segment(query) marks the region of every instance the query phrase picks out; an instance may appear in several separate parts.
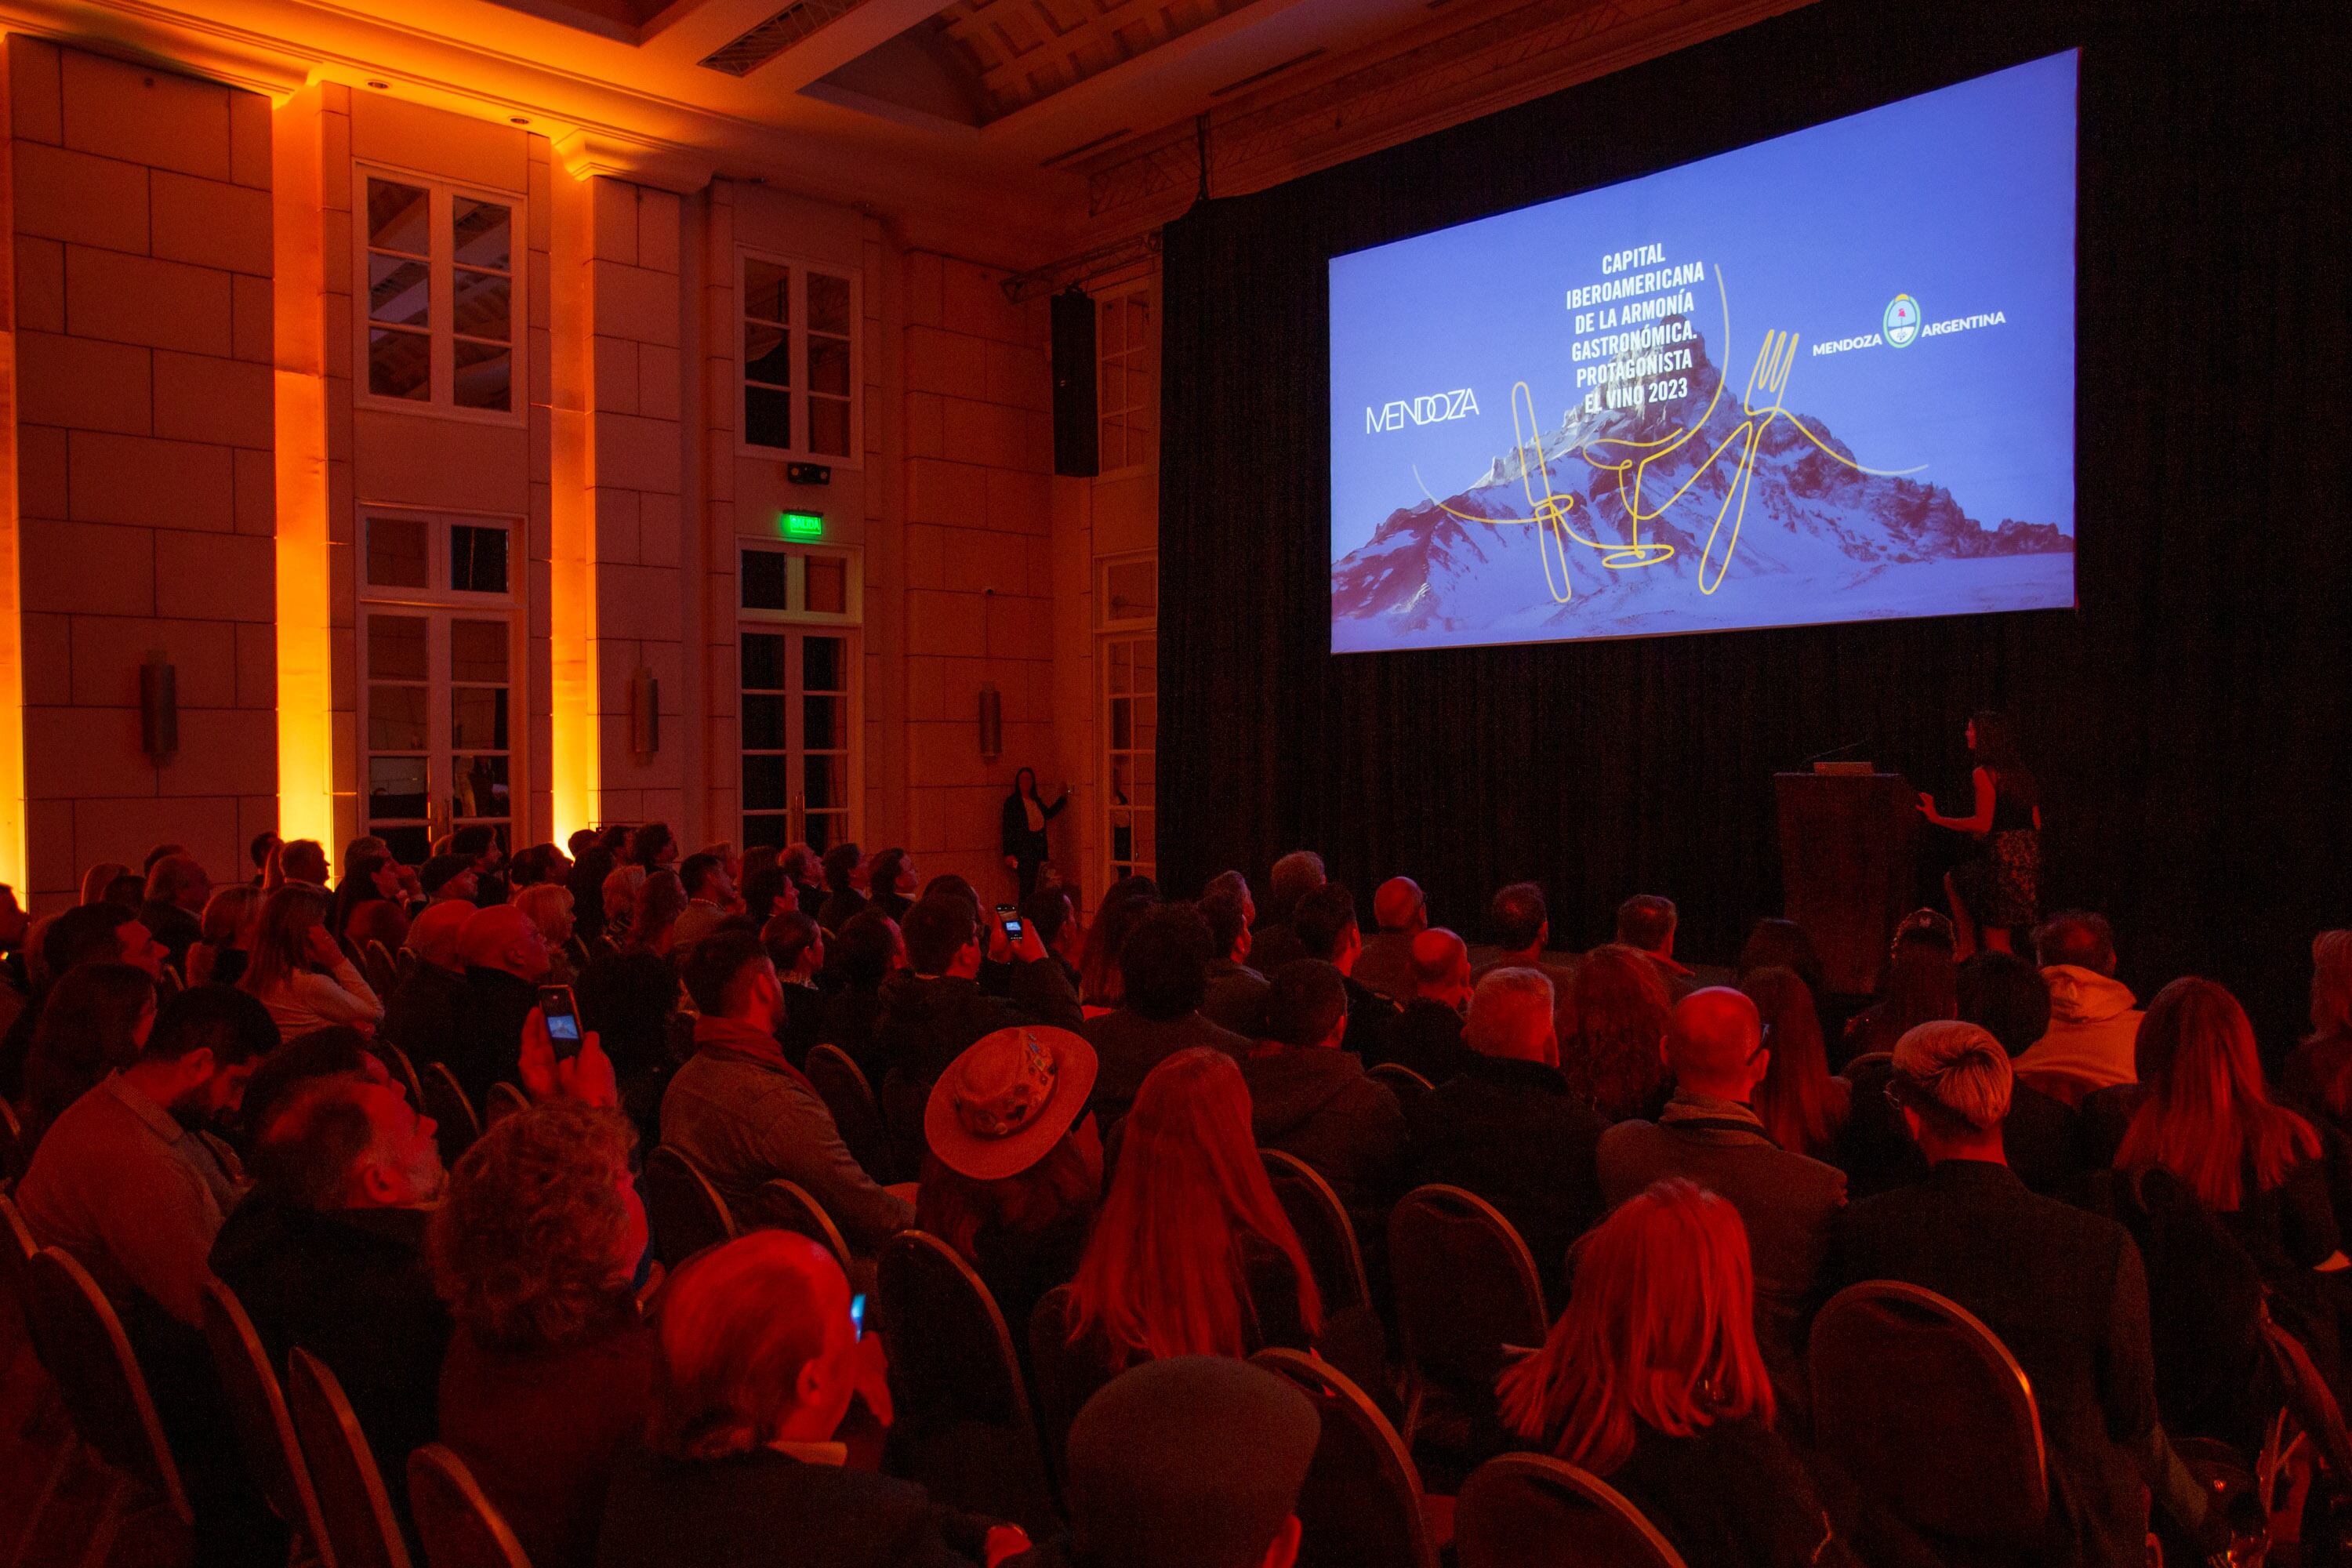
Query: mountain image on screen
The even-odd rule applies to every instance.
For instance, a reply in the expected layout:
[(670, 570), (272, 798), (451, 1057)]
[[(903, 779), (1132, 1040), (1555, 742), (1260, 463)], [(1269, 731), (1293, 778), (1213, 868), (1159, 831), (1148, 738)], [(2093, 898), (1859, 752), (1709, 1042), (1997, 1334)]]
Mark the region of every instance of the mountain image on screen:
[[(1421, 475), (1432, 499), (1391, 512), (1367, 542), (1332, 563), (1334, 651), (1633, 636), (1721, 627), (1804, 625), (1885, 616), (2072, 605), (2074, 541), (2052, 521), (1971, 518), (1951, 490), (1929, 480), (1862, 470), (1916, 460), (1916, 454), (1856, 454), (1801, 405), (1806, 357), (1798, 353), (1777, 398), (1756, 386), (1744, 360), (1717, 395), (1722, 374), (1693, 321), (1688, 396), (1670, 402), (1591, 412), (1574, 406), (1538, 437), (1496, 456), (1485, 474), (1446, 494), (1437, 475)], [(1638, 541), (1651, 549), (1613, 558), (1541, 520), (1545, 496), (1562, 508), (1558, 521), (1602, 546)], [(1626, 501), (1635, 493), (1633, 464), (1670, 443), (1705, 413), (1704, 425), (1640, 473), (1638, 533)], [(1755, 438), (1744, 510), (1737, 492), (1750, 437)]]

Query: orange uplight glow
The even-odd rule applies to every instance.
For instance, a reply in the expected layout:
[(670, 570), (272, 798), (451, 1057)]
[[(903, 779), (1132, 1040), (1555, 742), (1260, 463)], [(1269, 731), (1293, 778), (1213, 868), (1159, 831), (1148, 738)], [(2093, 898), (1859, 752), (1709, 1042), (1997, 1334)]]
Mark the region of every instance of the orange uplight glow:
[(277, 106), (273, 153), (276, 338), (275, 405), (277, 695), (279, 836), (334, 845), (332, 689), (331, 661), (331, 587), (322, 251), (320, 92), (314, 85)]
[[(29, 904), (24, 748), (23, 670), (16, 419), (0, 419), (0, 880), (16, 891), (20, 904)], [(0, 373), (0, 406), (13, 409), (16, 399), (13, 382), (14, 353), (9, 353)], [(12, 334), (0, 333), (0, 344)]]
[[(601, 773), (593, 505), (589, 485), (594, 471), (594, 436), (587, 386), (593, 371), (580, 333), (556, 334), (551, 359), (550, 544), (551, 775), (551, 839), (565, 844), (572, 832), (598, 824)], [(560, 319), (589, 320), (589, 188), (586, 180), (558, 176), (553, 184), (554, 310)]]

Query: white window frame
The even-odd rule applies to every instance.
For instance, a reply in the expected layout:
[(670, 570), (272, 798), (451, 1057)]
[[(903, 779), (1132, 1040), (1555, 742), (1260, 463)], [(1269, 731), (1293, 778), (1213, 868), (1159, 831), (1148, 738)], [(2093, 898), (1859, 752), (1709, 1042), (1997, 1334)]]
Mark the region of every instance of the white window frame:
[[(737, 721), (736, 843), (750, 843), (747, 817), (751, 814), (743, 786), (740, 757), (750, 752), (743, 731), (742, 636), (794, 632), (840, 637), (845, 642), (846, 684), (844, 725), (847, 801), (843, 842), (857, 842), (863, 834), (866, 779), (862, 551), (853, 546), (738, 537), (737, 547), (737, 633), (734, 671)], [(805, 603), (805, 562), (812, 557), (840, 561), (845, 566), (844, 612), (836, 614), (791, 607), (781, 609), (743, 607), (741, 556), (754, 552), (782, 555), (788, 559), (788, 602), (796, 606)], [(805, 837), (806, 808), (801, 788), (790, 787), (786, 811), (789, 842)], [(800, 721), (788, 708), (785, 722), (788, 741)], [(788, 742), (782, 754), (795, 754)]]
[(1096, 564), (1096, 616), (1097, 629), (1107, 632), (1129, 632), (1156, 629), (1156, 576), (1153, 611), (1147, 616), (1118, 617), (1114, 616), (1111, 608), (1110, 574), (1113, 569), (1141, 564), (1150, 567), (1156, 574), (1156, 552), (1143, 552), (1097, 558)]
[[(1098, 454), (1098, 478), (1146, 473), (1156, 466), (1159, 448), (1158, 369), (1160, 362), (1160, 317), (1158, 290), (1151, 280), (1145, 279), (1103, 290), (1093, 297), (1097, 329), (1096, 363), (1097, 403), (1096, 414)], [(1148, 424), (1147, 457), (1130, 461), (1123, 448), (1116, 463), (1103, 447), (1102, 428), (1115, 417), (1134, 418), (1139, 416)], [(1118, 301), (1129, 311), (1139, 307), (1147, 312), (1149, 324), (1140, 343), (1129, 346), (1125, 332), (1116, 351), (1103, 342), (1100, 328), (1107, 304)], [(1115, 362), (1120, 371), (1121, 402), (1117, 408), (1108, 407), (1100, 395), (1105, 374)], [(1135, 384), (1131, 372), (1144, 372), (1145, 395), (1141, 402), (1129, 403), (1123, 395)]]
[[(864, 468), (863, 417), (866, 401), (863, 361), (865, 340), (862, 268), (798, 255), (738, 247), (734, 273), (733, 407), (737, 455), (776, 461), (800, 461), (854, 470)], [(789, 342), (793, 445), (785, 448), (755, 444), (750, 441), (744, 392), (748, 378), (744, 345), (747, 298), (744, 279), (747, 262), (754, 260), (791, 268)], [(813, 270), (846, 280), (849, 286), (849, 451), (846, 456), (814, 452), (808, 447), (809, 418), (807, 276)]]
[[(1158, 653), (1155, 624), (1127, 623), (1118, 630), (1106, 630), (1097, 638), (1099, 738), (1097, 755), (1100, 771), (1098, 818), (1101, 885), (1108, 886), (1118, 865), (1125, 863), (1131, 872), (1157, 876), (1159, 797), (1157, 791), (1157, 688)], [(1155, 678), (1153, 742), (1149, 753), (1153, 759), (1152, 802), (1146, 807), (1114, 800), (1115, 752), (1132, 756), (1142, 752), (1140, 747), (1114, 748), (1113, 703), (1120, 694), (1131, 699), (1137, 693), (1117, 694), (1112, 691), (1110, 647), (1119, 643), (1148, 645), (1152, 649)], [(1152, 855), (1148, 858), (1131, 856), (1123, 863), (1114, 852), (1114, 814), (1119, 810), (1150, 812), (1153, 829)]]
[[(420, 615), (431, 625), (450, 618), (500, 620), (507, 625), (508, 850), (510, 854), (529, 830), (529, 705), (523, 662), (527, 635), (523, 552), (528, 538), (527, 519), (509, 514), (362, 504), (355, 509), (358, 533), (354, 542), (356, 706), (357, 731), (355, 795), (362, 824), (372, 822), (373, 691), (368, 618), (372, 613)], [(427, 692), (427, 834), (434, 838), (453, 829), (454, 818), (439, 809), (448, 792), (437, 771), (456, 759), (446, 712), (455, 686), (436, 642), (428, 641)], [(426, 586), (373, 584), (368, 578), (368, 527), (377, 516), (420, 521), (429, 529)], [(451, 588), (447, 529), (452, 525), (502, 528), (508, 535), (508, 589), (502, 594)], [(409, 754), (395, 749), (383, 755)]]
[[(355, 406), (485, 424), (520, 426), (527, 422), (530, 399), (528, 353), (530, 249), (527, 198), (524, 193), (450, 181), (392, 164), (353, 162), (351, 214), (353, 228), (352, 286), (352, 387)], [(371, 177), (426, 188), (432, 249), (428, 266), (433, 307), (428, 313), (431, 362), (427, 399), (418, 400), (373, 394), (370, 389), (370, 238), (367, 186)], [(509, 257), (510, 354), (509, 406), (505, 410), (466, 407), (454, 403), (455, 328), (453, 201), (458, 197), (502, 205), (510, 208)]]

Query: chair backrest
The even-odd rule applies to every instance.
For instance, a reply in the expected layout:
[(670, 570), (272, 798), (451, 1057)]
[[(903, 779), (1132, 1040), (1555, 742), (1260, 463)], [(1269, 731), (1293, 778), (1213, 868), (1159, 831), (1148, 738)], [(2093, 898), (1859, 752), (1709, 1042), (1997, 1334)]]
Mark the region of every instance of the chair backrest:
[(1321, 1419), (1321, 1436), (1295, 1510), (1304, 1528), (1298, 1563), (1305, 1568), (1438, 1568), (1438, 1547), (1426, 1523), (1420, 1477), (1396, 1430), (1360, 1387), (1328, 1363), (1294, 1351), (1277, 1348), (1262, 1351), (1250, 1359), (1297, 1384), (1314, 1402)]
[(1076, 1414), (1097, 1385), (1068, 1341), (1071, 1288), (1066, 1283), (1048, 1291), (1036, 1303), (1027, 1328), (1031, 1366), (1036, 1398), (1036, 1420), (1055, 1477), (1064, 1479), (1066, 1441)]
[(370, 1047), (385, 1062), (392, 1079), (406, 1091), (412, 1105), (423, 1112), (425, 1107), (423, 1085), (412, 1060), (402, 1047), (379, 1037), (370, 1042)]
[(1433, 1184), (1417, 1188), (1400, 1200), (1389, 1221), (1390, 1258), (1402, 1344), (1416, 1373), (1465, 1397), (1491, 1398), (1495, 1377), (1505, 1363), (1505, 1346), (1534, 1347), (1542, 1343), (1549, 1325), (1541, 1288), (1529, 1250), (1507, 1218), (1485, 1200), (1460, 1187)]
[(2009, 1351), (1984, 1323), (1945, 1297), (1911, 1284), (1875, 1279), (1847, 1287), (1823, 1307), (1814, 1321), (1807, 1353), (1816, 1443), (1863, 1488), (1916, 1530), (1944, 1540), (2031, 1553), (2041, 1549), (2049, 1501), (2043, 1436), (2030, 1381)]
[(1262, 1149), (1260, 1152), (1272, 1188), (1297, 1232), (1307, 1257), (1327, 1314), (1370, 1302), (1370, 1293), (1360, 1248), (1350, 1217), (1328, 1182), (1307, 1163), (1281, 1150)]
[(521, 1090), (512, 1084), (501, 1080), (492, 1084), (487, 1094), (483, 1110), (485, 1130), (497, 1124), (506, 1117), (529, 1108), (530, 1101)]
[(371, 938), (364, 945), (361, 956), (362, 969), (369, 983), (380, 997), (388, 996), (401, 978), (401, 972), (395, 960), (381, 940)]
[(0, 1180), (11, 1180), (22, 1173), (24, 1160), (22, 1124), (13, 1109), (4, 1100), (0, 1100)]
[(1454, 1544), (1460, 1568), (1685, 1568), (1685, 1560), (1633, 1503), (1598, 1477), (1556, 1458), (1514, 1453), (1488, 1460), (1469, 1477), (1459, 1496), (1454, 1516)]
[(1401, 1063), (1383, 1063), (1368, 1069), (1368, 1076), (1390, 1088), (1402, 1107), (1408, 1109), (1422, 1096), (1432, 1091), (1433, 1085), (1417, 1071)]
[(802, 1186), (787, 1178), (775, 1178), (762, 1184), (756, 1196), (752, 1225), (786, 1229), (814, 1239), (830, 1250), (845, 1273), (852, 1268), (852, 1256), (840, 1230), (824, 1208)]
[(2264, 1344), (2285, 1389), (2287, 1405), (2305, 1431), (2309, 1434), (2326, 1468), (2336, 1477), (2352, 1477), (2352, 1431), (2347, 1431), (2345, 1415), (2326, 1377), (2299, 1338), (2274, 1321), (2265, 1306), (2260, 1323)]
[(6, 1233), (0, 1237), (0, 1280), (5, 1280), (12, 1290), (21, 1286), (24, 1267), (39, 1248), (9, 1191), (0, 1187), (0, 1229)]
[(322, 1558), (324, 1568), (333, 1568), (333, 1560), (315, 1491), (278, 1377), (246, 1311), (229, 1287), (216, 1279), (207, 1281), (203, 1309), (204, 1331), (247, 1464), (273, 1510)]
[(160, 966), (155, 986), (158, 998), (167, 998), (185, 989), (185, 983), (177, 966), (167, 961)]
[(671, 1271), (697, 1252), (734, 1238), (740, 1232), (727, 1203), (689, 1159), (672, 1146), (658, 1145), (646, 1156), (640, 1183), (656, 1256)]
[(451, 1167), (480, 1135), (481, 1122), (465, 1091), (445, 1063), (428, 1062), (420, 1074), (424, 1112), (437, 1123), (436, 1137), (445, 1165)]
[(404, 981), (412, 975), (420, 961), (415, 950), (404, 946), (394, 955), (394, 963), (398, 979)]
[(411, 1560), (375, 1458), (334, 1373), (308, 1351), (298, 1346), (289, 1352), (286, 1396), (314, 1484), (328, 1540), (338, 1568), (411, 1568)]
[(408, 1459), (409, 1505), (430, 1568), (531, 1568), (530, 1559), (511, 1529), (484, 1492), (461, 1458), (442, 1444), (433, 1442), (415, 1450)]
[(836, 1046), (820, 1043), (810, 1049), (804, 1072), (833, 1116), (843, 1142), (858, 1163), (878, 1182), (891, 1174), (890, 1140), (872, 1086), (856, 1062)]
[(1053, 1494), (1044, 1451), (1010, 1331), (992, 1292), (968, 1263), (938, 1237), (911, 1229), (890, 1238), (877, 1259), (876, 1315), (888, 1342), (896, 1430), (918, 1447), (909, 1466), (935, 1498), (958, 1507), (1014, 1520), (1034, 1530), (1051, 1523)]
[(146, 1381), (116, 1312), (85, 1268), (63, 1250), (48, 1247), (37, 1251), (25, 1265), (24, 1306), (27, 1328), (38, 1359), (61, 1393), (77, 1435), (110, 1466), (131, 1477), (162, 1500), (184, 1524), (194, 1521), (191, 1509)]

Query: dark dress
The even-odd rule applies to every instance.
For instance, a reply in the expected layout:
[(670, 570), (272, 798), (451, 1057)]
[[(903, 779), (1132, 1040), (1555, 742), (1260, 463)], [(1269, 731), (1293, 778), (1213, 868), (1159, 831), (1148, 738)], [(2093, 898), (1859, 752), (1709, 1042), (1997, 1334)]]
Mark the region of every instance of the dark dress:
[(1979, 844), (1978, 855), (1954, 869), (1951, 881), (1963, 905), (1980, 927), (2016, 928), (2032, 925), (2038, 917), (2041, 856), (2039, 831), (2035, 826), (2035, 794), (2031, 778), (2012, 779), (1990, 773), (1995, 792), (1992, 822)]
[[(1023, 796), (1016, 791), (1005, 798), (1001, 814), (1002, 854), (1016, 861), (1021, 898), (1024, 900), (1034, 890), (1041, 866), (1050, 858), (1050, 844), (1045, 827), (1030, 828)], [(1067, 790), (1050, 805), (1039, 801), (1042, 820), (1047, 824), (1067, 805)]]
[(1686, 1437), (1668, 1437), (1644, 1426), (1629, 1458), (1608, 1477), (1668, 1537), (1687, 1563), (1727, 1568), (1860, 1568), (1860, 1561), (1836, 1531), (1798, 1455), (1760, 1421), (1745, 1418), (1717, 1421)]
[(954, 1568), (982, 1562), (988, 1521), (939, 1506), (914, 1482), (804, 1460), (761, 1447), (727, 1459), (699, 1463), (673, 1460), (641, 1452), (624, 1458), (612, 1477), (596, 1561), (603, 1568), (661, 1568), (687, 1563), (700, 1568), (768, 1568), (783, 1562), (800, 1568)]

